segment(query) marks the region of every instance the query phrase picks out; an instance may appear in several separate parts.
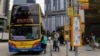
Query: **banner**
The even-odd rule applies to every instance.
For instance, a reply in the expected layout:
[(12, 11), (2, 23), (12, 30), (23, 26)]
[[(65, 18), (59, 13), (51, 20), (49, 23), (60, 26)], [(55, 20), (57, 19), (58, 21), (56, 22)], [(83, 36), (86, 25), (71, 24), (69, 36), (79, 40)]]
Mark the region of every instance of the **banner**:
[(68, 16), (73, 16), (74, 14), (73, 7), (69, 7), (68, 6), (67, 11)]

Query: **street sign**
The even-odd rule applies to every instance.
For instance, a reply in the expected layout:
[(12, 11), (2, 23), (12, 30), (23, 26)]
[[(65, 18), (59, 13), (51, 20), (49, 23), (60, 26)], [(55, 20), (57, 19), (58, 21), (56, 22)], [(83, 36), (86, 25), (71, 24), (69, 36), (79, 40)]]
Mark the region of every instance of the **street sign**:
[(68, 14), (67, 12), (68, 16), (73, 16), (74, 14), (73, 7), (68, 7), (67, 10)]
[(71, 37), (72, 35), (71, 39), (72, 41), (71, 42), (72, 46), (81, 46), (82, 44), (81, 31), (81, 21), (80, 16), (73, 16), (71, 19), (71, 27), (72, 25), (71, 32)]
[(79, 3), (88, 3), (90, 1), (88, 0), (78, 0)]
[(79, 3), (79, 9), (84, 10), (88, 10), (89, 8), (89, 3)]

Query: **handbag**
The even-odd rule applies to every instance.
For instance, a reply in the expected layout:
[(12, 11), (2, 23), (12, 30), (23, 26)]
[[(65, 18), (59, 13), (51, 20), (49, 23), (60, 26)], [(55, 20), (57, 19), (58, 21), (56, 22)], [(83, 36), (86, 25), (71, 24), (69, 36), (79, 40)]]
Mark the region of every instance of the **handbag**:
[(99, 47), (99, 44), (96, 42), (93, 44), (97, 47)]

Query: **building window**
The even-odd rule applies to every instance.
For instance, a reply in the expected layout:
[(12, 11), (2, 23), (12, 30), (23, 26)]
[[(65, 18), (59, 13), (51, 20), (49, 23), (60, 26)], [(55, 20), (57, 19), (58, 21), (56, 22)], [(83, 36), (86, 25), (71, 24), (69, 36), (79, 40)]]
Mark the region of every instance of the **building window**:
[(0, 28), (0, 32), (4, 31), (2, 30), (4, 29)]
[(53, 4), (54, 12), (57, 8), (57, 0), (53, 0)]
[(35, 3), (35, 0), (27, 0), (27, 3)]
[[(4, 20), (0, 20), (0, 26), (4, 26)], [(1, 19), (1, 18), (0, 17), (0, 19)]]
[(60, 10), (60, 0), (58, 0), (58, 7), (59, 5), (58, 10)]
[(64, 10), (66, 10), (66, 6), (67, 8), (66, 3), (68, 1), (64, 0)]
[[(0, 20), (0, 32), (2, 32), (4, 27), (4, 20)], [(1, 19), (1, 18), (0, 17), (0, 19)]]

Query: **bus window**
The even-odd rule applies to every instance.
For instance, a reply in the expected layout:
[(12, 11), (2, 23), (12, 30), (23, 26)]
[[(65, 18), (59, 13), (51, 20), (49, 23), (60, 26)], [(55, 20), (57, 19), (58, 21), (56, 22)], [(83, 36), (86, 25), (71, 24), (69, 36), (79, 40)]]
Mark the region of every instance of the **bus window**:
[[(11, 17), (11, 24), (39, 24), (39, 18), (38, 7), (34, 6), (37, 8), (35, 8), (27, 6), (17, 6), (13, 7), (13, 9)], [(33, 13), (32, 14), (32, 12), (33, 12)]]
[(33, 40), (38, 39), (40, 35), (38, 34), (40, 34), (39, 31), (39, 26), (12, 26), (11, 29), (10, 39), (15, 40)]

